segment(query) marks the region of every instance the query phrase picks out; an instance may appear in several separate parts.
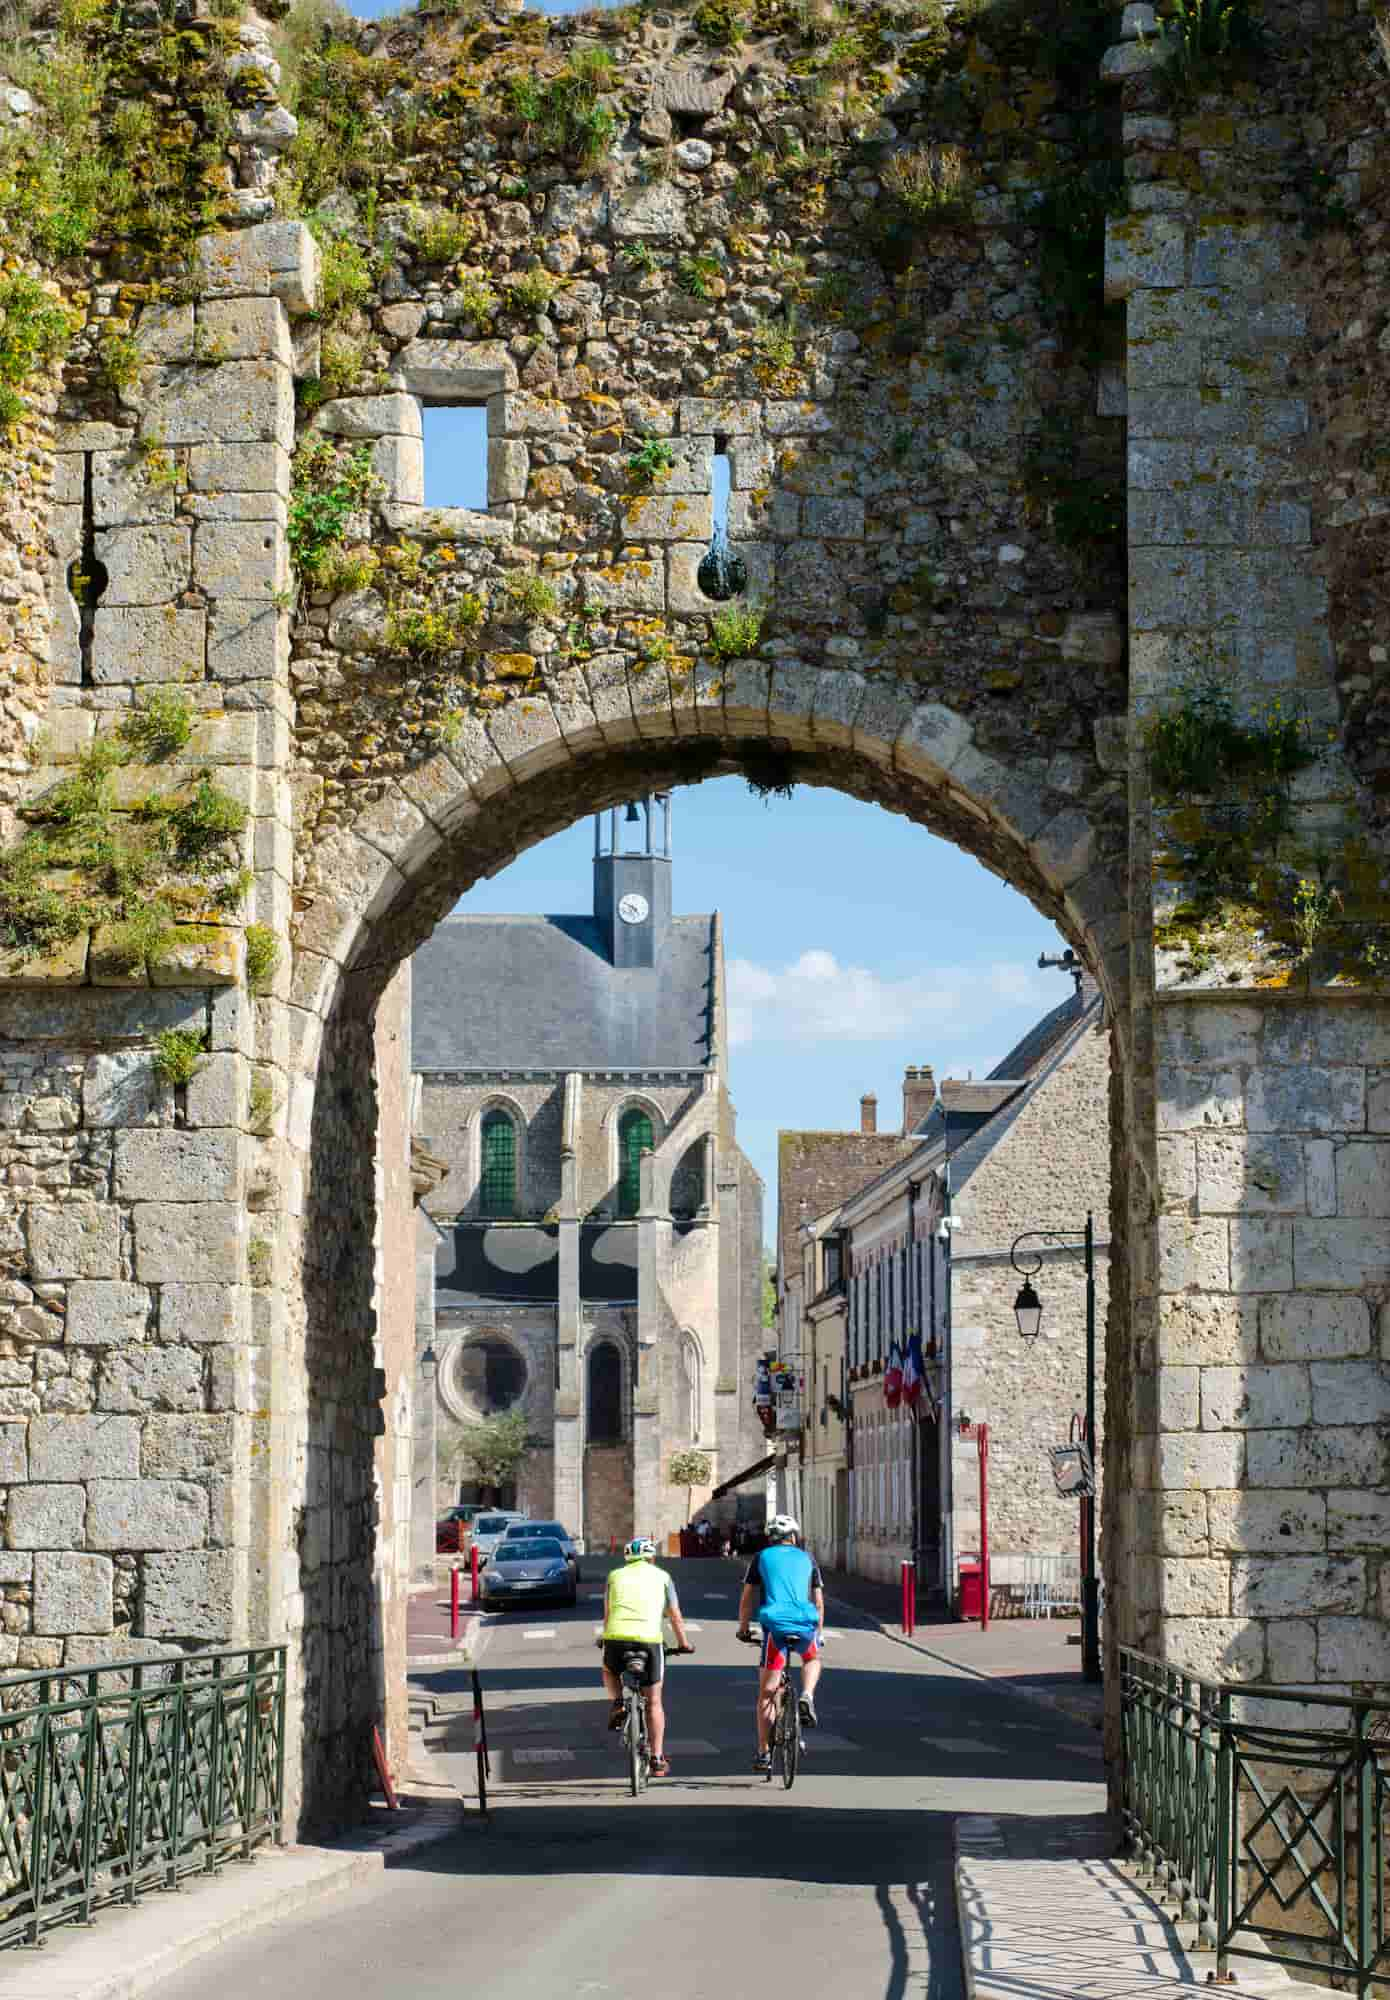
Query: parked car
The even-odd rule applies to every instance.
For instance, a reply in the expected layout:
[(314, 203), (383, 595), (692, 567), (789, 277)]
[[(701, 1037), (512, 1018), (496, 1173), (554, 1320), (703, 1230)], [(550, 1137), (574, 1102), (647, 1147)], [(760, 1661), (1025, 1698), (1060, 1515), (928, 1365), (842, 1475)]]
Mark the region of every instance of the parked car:
[(477, 1551), (480, 1566), (486, 1564), (508, 1528), (513, 1524), (524, 1521), (526, 1517), (517, 1510), (488, 1510), (475, 1516), (472, 1526), (472, 1545)]
[(560, 1542), (573, 1569), (575, 1583), (581, 1580), (581, 1575), (577, 1547), (572, 1537), (560, 1523), (553, 1521), (533, 1521), (528, 1519), (514, 1523), (507, 1529), (503, 1538), (504, 1545), (509, 1548), (514, 1544), (539, 1537), (553, 1539)]
[(436, 1554), (451, 1554), (461, 1552), (465, 1544), (466, 1536), (465, 1531), (480, 1512), (484, 1511), (478, 1503), (470, 1503), (451, 1508), (436, 1524)]
[(500, 1610), (520, 1601), (533, 1602), (549, 1598), (573, 1607), (577, 1600), (577, 1588), (573, 1569), (563, 1544), (552, 1536), (523, 1539), (512, 1545), (498, 1542), (481, 1580), (484, 1609)]

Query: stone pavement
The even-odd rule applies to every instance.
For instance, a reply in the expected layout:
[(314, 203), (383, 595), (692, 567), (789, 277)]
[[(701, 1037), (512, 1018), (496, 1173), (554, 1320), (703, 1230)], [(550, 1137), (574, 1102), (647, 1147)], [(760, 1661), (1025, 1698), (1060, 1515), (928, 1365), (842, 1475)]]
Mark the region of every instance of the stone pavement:
[[(1179, 1922), (1144, 1892), (1126, 1866), (1113, 1858), (1118, 1843), (1112, 1818), (1096, 1816), (964, 1815), (956, 1822), (956, 1895), (967, 2000), (1197, 2000), (1215, 1969), (1215, 1954), (1199, 1947), (1192, 1922)], [(1269, 1996), (1269, 2000), (1325, 2000), (1326, 1989), (1301, 1984), (1269, 1958), (1231, 1960), (1239, 1990)]]
[(850, 1608), (876, 1623), (886, 1636), (961, 1670), (1007, 1684), (1012, 1691), (1061, 1710), (1075, 1719), (1101, 1727), (1103, 1706), (1102, 1689), (1083, 1682), (1080, 1671), (1079, 1620), (1073, 1617), (1048, 1619), (992, 1618), (988, 1630), (982, 1631), (977, 1623), (964, 1623), (938, 1611), (920, 1616), (913, 1639), (903, 1639), (901, 1625), (901, 1596), (897, 1587), (874, 1582), (842, 1570), (822, 1568), (827, 1596), (842, 1609)]
[(459, 1631), (456, 1639), (451, 1630), (449, 1566), (447, 1562), (438, 1562), (434, 1582), (412, 1587), (408, 1606), (407, 1637), (408, 1666), (412, 1668), (447, 1664), (456, 1659), (465, 1660), (479, 1613), (470, 1600), (471, 1580), (466, 1570), (461, 1574)]

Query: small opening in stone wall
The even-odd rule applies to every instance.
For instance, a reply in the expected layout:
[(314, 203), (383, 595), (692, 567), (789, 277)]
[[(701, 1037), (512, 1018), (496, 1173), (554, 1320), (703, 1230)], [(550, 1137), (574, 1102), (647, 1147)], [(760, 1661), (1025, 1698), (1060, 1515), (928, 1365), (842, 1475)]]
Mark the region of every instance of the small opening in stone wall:
[(708, 113), (701, 111), (674, 111), (670, 114), (675, 135), (680, 138), (703, 136)]
[(422, 407), (425, 506), (486, 510), (488, 503), (488, 432), (486, 406), (427, 406)]
[(725, 439), (716, 437), (713, 464), (712, 498), (713, 530), (710, 546), (697, 571), (697, 583), (704, 596), (716, 602), (727, 601), (741, 594), (747, 588), (747, 573), (745, 561), (731, 549), (728, 536), (728, 522), (731, 485), (731, 468)]

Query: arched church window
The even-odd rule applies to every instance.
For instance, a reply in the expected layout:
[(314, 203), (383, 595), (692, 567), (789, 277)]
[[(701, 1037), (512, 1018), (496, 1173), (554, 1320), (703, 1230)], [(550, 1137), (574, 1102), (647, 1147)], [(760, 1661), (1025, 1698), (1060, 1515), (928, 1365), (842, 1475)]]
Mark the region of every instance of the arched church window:
[(619, 1127), (619, 1163), (618, 1214), (624, 1217), (634, 1216), (639, 1212), (641, 1196), (641, 1157), (643, 1152), (652, 1150), (654, 1142), (652, 1121), (645, 1111), (635, 1107), (623, 1113)]
[(622, 1437), (622, 1374), (621, 1357), (617, 1346), (609, 1341), (601, 1341), (591, 1349), (588, 1364), (588, 1442), (597, 1444), (618, 1443)]
[(701, 1355), (693, 1335), (687, 1331), (682, 1334), (678, 1362), (675, 1429), (677, 1437), (682, 1443), (697, 1444), (700, 1438), (701, 1388)]
[(503, 1109), (492, 1109), (484, 1115), (481, 1131), (480, 1210), (487, 1217), (509, 1217), (515, 1213), (517, 1150), (515, 1125), (510, 1115)]

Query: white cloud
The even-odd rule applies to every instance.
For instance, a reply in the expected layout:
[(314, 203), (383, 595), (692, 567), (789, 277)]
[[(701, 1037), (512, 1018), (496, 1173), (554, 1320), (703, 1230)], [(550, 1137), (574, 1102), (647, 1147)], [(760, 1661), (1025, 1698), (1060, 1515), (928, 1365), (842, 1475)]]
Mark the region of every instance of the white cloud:
[(977, 1030), (992, 1017), (1022, 1005), (1035, 1004), (1039, 1013), (1065, 996), (1055, 977), (1015, 962), (976, 967), (932, 968), (899, 978), (884, 978), (867, 967), (839, 964), (833, 953), (815, 947), (781, 970), (740, 958), (729, 961), (727, 971), (730, 1043), (742, 1047), (758, 1041), (860, 1041), (892, 1039), (944, 1024)]

